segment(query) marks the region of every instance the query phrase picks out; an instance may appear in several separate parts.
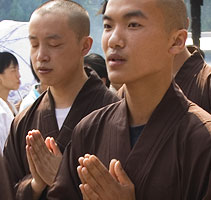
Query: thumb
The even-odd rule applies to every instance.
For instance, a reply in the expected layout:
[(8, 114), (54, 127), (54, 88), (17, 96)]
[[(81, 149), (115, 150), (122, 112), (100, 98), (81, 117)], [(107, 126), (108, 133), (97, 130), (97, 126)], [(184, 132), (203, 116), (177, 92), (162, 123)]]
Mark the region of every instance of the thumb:
[(120, 184), (124, 185), (128, 185), (132, 183), (131, 181), (122, 167), (120, 161), (117, 161), (115, 164), (114, 168), (115, 174)]
[(54, 155), (58, 156), (62, 156), (62, 155), (58, 146), (53, 137), (51, 137), (50, 140), (50, 145), (52, 150), (54, 154)]
[(117, 177), (115, 173), (115, 170), (114, 170), (116, 162), (119, 162), (115, 159), (112, 159), (109, 166), (109, 172), (116, 181), (118, 181)]

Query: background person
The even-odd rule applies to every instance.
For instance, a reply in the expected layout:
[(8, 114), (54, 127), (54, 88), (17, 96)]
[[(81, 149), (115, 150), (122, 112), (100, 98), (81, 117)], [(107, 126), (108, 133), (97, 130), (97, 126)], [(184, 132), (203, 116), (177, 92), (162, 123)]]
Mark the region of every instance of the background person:
[[(210, 88), (211, 84), (211, 66), (208, 65), (205, 61), (203, 57), (201, 51), (196, 48), (194, 52), (192, 54), (189, 50), (187, 46), (181, 53), (175, 56), (173, 67), (173, 74), (175, 78), (175, 82), (177, 83), (184, 93), (188, 99), (192, 101), (208, 112), (211, 113), (211, 92)], [(193, 48), (192, 46), (191, 51)]]
[(45, 91), (46, 91), (46, 90), (48, 86), (42, 83), (34, 71), (33, 66), (32, 68), (32, 64), (30, 61), (30, 65), (32, 72), (32, 73), (34, 77), (37, 82), (36, 84), (32, 85), (32, 88), (27, 96), (23, 98), (23, 99), (20, 104), (19, 111), (20, 112), (22, 111), (29, 106), (32, 105), (35, 100)]
[(4, 147), (4, 144), (9, 133), (10, 128), (12, 121), (14, 117), (17, 113), (17, 110), (12, 102), (8, 101), (8, 96), (10, 91), (12, 90), (16, 90), (19, 88), (20, 84), (20, 76), (18, 62), (15, 56), (9, 52), (0, 52), (0, 131), (1, 129), (0, 136), (0, 152), (2, 152)]
[(110, 84), (110, 80), (109, 82), (106, 66), (105, 60), (101, 55), (94, 53), (92, 53), (84, 57), (84, 65), (87, 66), (91, 67), (94, 71), (95, 70), (105, 85), (109, 88)]

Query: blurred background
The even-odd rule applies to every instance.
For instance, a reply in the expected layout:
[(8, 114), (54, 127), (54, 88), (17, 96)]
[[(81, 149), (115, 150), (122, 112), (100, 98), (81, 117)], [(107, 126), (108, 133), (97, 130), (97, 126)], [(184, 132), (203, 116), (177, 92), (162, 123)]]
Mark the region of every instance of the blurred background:
[[(31, 72), (29, 65), (29, 58), (30, 48), (28, 38), (28, 23), (30, 16), (34, 9), (46, 1), (47, 0), (0, 0), (0, 51), (6, 50), (12, 52), (17, 58), (19, 63), (21, 76), (21, 86), (19, 90), (19, 94), (16, 92), (12, 91), (10, 95), (11, 100), (16, 101), (18, 95), (20, 99), (26, 95), (35, 81)], [(200, 47), (205, 53), (205, 59), (211, 66), (211, 0), (185, 0), (186, 5), (187, 5), (190, 22), (187, 44), (194, 44)], [(74, 0), (83, 6), (89, 13), (91, 20), (91, 35), (94, 41), (90, 54), (92, 52), (97, 53), (104, 56), (102, 51), (101, 44), (101, 36), (103, 29), (102, 20), (102, 16), (97, 14), (102, 5), (103, 0)]]

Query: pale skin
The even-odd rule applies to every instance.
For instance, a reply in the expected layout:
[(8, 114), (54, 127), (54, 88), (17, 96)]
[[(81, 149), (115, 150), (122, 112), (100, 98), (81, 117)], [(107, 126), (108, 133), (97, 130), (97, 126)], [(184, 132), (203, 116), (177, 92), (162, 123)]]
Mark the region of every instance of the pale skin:
[[(161, 100), (171, 84), (173, 63), (175, 55), (183, 51), (185, 45), (185, 41), (187, 37), (187, 30), (183, 29), (179, 30), (173, 30), (168, 33), (166, 31), (163, 13), (158, 9), (156, 0), (136, 0), (132, 1), (124, 0), (109, 0), (104, 15), (104, 30), (102, 38), (102, 44), (106, 60), (110, 82), (120, 84), (124, 83), (124, 90), (129, 112), (129, 120), (130, 125), (137, 126), (143, 125), (147, 123), (152, 113)], [(80, 164), (77, 170), (82, 183), (80, 187), (84, 200), (91, 200), (99, 199), (101, 200), (119, 199), (135, 200), (135, 190), (132, 182), (122, 168), (119, 161), (112, 160), (108, 171), (96, 156), (86, 155), (78, 160)]]

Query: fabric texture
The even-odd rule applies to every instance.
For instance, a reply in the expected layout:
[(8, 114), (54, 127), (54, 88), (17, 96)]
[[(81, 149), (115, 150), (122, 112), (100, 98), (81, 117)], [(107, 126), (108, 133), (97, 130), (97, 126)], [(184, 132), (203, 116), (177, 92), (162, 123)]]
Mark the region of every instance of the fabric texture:
[(195, 51), (183, 65), (178, 72), (175, 78), (176, 83), (177, 83), (187, 97), (189, 99), (200, 106), (202, 108), (208, 112), (211, 113), (211, 66), (207, 65), (202, 57), (199, 52)]
[[(31, 177), (27, 160), (25, 148), (26, 144), (25, 138), (29, 130), (35, 129), (39, 129), (44, 139), (49, 136), (55, 139), (59, 147), (61, 152), (63, 153), (66, 146), (71, 140), (72, 132), (77, 123), (84, 117), (92, 111), (114, 102), (118, 101), (119, 99), (103, 85), (102, 81), (97, 77), (95, 73), (87, 72), (89, 77), (75, 99), (73, 104), (60, 130), (58, 128), (57, 122), (55, 114), (55, 107), (53, 98), (50, 91), (44, 92), (33, 104), (18, 115), (13, 122), (11, 131), (4, 149), (4, 156), (7, 161), (8, 169), (10, 177), (12, 183), (15, 188), (16, 198), (19, 199), (32, 199), (32, 194), (30, 180), (31, 182)], [(45, 199), (45, 193), (41, 198)]]
[(78, 158), (85, 155), (87, 153), (96, 155), (108, 169), (111, 160), (115, 158), (120, 161), (127, 174), (135, 186), (136, 196), (136, 200), (206, 200), (211, 199), (211, 185), (208, 186), (210, 173), (211, 161), (211, 116), (198, 106), (187, 99), (175, 83), (172, 83), (165, 95), (150, 117), (135, 145), (131, 148), (129, 133), (128, 114), (127, 105), (125, 99), (98, 110), (85, 117), (75, 128), (72, 137), (72, 143), (68, 145), (63, 156), (63, 160), (54, 184), (48, 193), (48, 199), (53, 200), (65, 200), (69, 199), (78, 200), (82, 199), (79, 187), (80, 180), (77, 174)]

